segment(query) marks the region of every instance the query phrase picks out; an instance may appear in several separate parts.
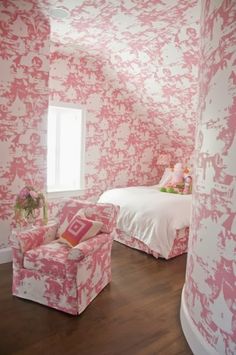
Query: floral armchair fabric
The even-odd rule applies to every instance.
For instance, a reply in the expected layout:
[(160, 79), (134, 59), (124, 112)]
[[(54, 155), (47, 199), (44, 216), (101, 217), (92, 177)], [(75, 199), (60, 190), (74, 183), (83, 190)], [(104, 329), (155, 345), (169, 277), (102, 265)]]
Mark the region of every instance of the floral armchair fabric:
[[(57, 222), (54, 224), (35, 228), (28, 231), (13, 231), (10, 237), (13, 254), (13, 282), (12, 289), (13, 295), (38, 302), (42, 304), (74, 315), (80, 314), (99, 293), (111, 280), (111, 250), (113, 238), (113, 230), (115, 229), (118, 210), (119, 208), (111, 204), (98, 204), (70, 199), (65, 201), (58, 209)], [(85, 209), (90, 218), (104, 223), (100, 233), (94, 237), (79, 244), (75, 247), (71, 248), (67, 245), (59, 242), (58, 237), (63, 226), (70, 221), (77, 212), (82, 209)]]

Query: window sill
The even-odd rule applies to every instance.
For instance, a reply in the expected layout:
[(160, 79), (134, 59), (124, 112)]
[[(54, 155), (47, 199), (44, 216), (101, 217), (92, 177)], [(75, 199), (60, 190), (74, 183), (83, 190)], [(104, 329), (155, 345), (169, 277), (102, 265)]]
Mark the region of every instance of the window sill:
[(53, 199), (72, 197), (78, 197), (82, 195), (83, 195), (86, 190), (87, 189), (80, 189), (82, 190), (77, 190), (63, 191), (59, 191), (47, 192), (47, 196), (46, 194), (48, 200)]

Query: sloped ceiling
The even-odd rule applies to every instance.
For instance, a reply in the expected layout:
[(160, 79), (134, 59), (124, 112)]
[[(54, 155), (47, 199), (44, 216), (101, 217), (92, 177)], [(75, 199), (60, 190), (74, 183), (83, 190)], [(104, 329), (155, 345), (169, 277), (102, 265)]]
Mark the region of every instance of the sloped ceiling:
[(61, 8), (69, 11), (69, 17), (64, 19), (57, 19), (51, 15), (51, 40), (55, 42), (86, 49), (90, 52), (98, 52), (103, 51), (103, 55), (108, 55), (112, 52), (124, 50), (148, 52), (146, 55), (155, 54), (163, 41), (167, 42), (170, 38), (172, 31), (176, 32), (176, 27), (180, 28), (195, 23), (198, 15), (196, 6), (197, 0), (167, 0), (163, 1), (149, 0), (145, 1), (135, 0), (103, 0), (93, 1), (89, 0), (85, 1), (77, 0), (50, 0), (50, 9)]
[(136, 0), (78, 0), (49, 0), (51, 10), (59, 7), (68, 10), (69, 14), (68, 18), (62, 19), (57, 19), (51, 16), (51, 41), (60, 46), (63, 51), (80, 57), (82, 53), (104, 62), (104, 70), (115, 86), (119, 88), (124, 87), (135, 100), (136, 104), (135, 109), (141, 112), (142, 117), (152, 124), (159, 130), (161, 143), (168, 145), (179, 143), (188, 146), (192, 145), (196, 118), (198, 85), (197, 80), (198, 74), (199, 22), (199, 5), (197, 0), (148, 0), (144, 1)]

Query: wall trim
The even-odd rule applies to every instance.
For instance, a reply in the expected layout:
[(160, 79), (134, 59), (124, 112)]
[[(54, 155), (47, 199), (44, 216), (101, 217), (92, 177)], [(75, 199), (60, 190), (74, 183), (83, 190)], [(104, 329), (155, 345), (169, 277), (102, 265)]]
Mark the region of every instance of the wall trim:
[(0, 264), (7, 263), (12, 261), (12, 251), (10, 247), (8, 247), (0, 249)]
[(181, 325), (186, 339), (194, 355), (204, 354), (209, 355), (220, 355), (216, 350), (211, 347), (209, 343), (208, 344), (196, 327), (193, 321), (190, 316), (186, 305), (184, 287), (185, 289), (185, 284), (182, 290), (180, 316)]

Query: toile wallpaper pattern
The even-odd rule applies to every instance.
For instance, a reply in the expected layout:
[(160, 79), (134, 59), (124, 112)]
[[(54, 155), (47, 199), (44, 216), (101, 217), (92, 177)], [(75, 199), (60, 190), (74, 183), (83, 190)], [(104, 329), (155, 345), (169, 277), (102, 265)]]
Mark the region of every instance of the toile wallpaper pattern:
[[(181, 161), (185, 164), (191, 164), (190, 160), (193, 151), (198, 95), (199, 33), (199, 11), (196, 0), (184, 5), (182, 1), (172, 7), (172, 14), (168, 14), (164, 4), (147, 7), (145, 18), (142, 14), (143, 9), (134, 6), (128, 13), (136, 20), (135, 30), (140, 36), (140, 40), (132, 34), (133, 28), (129, 23), (121, 35), (126, 44), (125, 49), (117, 40), (116, 35), (117, 21), (108, 25), (112, 36), (109, 44), (103, 36), (99, 39), (99, 48), (86, 49), (81, 45), (85, 42), (83, 29), (81, 36), (82, 44), (72, 51), (65, 45), (51, 45), (50, 80), (50, 98), (54, 101), (77, 103), (85, 106), (87, 111), (86, 168), (86, 188), (84, 198), (96, 197), (107, 188), (121, 186), (157, 184), (164, 167), (159, 164), (159, 156), (164, 154), (167, 159), (164, 165)], [(153, 37), (159, 16), (161, 16), (169, 31), (161, 31), (161, 37), (156, 36), (154, 42)], [(90, 14), (84, 12), (82, 21), (87, 30), (88, 39), (91, 23)], [(68, 20), (68, 35), (73, 43), (72, 29), (76, 30), (78, 23)], [(127, 11), (118, 2), (113, 10), (117, 18)], [(98, 31), (105, 26), (104, 19), (95, 24)], [(173, 13), (178, 13), (179, 18), (175, 25)], [(151, 22), (147, 26), (148, 16)], [(181, 30), (178, 21), (182, 23)]]
[(217, 354), (223, 354), (232, 355), (236, 353), (236, 290), (235, 286), (236, 276), (235, 264), (236, 246), (236, 161), (235, 157), (236, 147), (236, 79), (235, 74), (236, 64), (236, 3), (232, 1), (221, 1), (213, 2), (204, 0), (201, 22), (201, 53), (200, 76), (200, 118), (197, 130), (195, 176), (196, 182), (193, 203), (193, 210), (186, 279), (184, 296), (187, 304), (189, 314), (202, 337)]
[(1, 38), (0, 49), (0, 66), (1, 70), (0, 81), (0, 248), (7, 247), (13, 216), (13, 207), (17, 193), (26, 184), (32, 183), (40, 189), (44, 190), (46, 179), (46, 119), (49, 91), (48, 87), (49, 73), (49, 37), (50, 33), (49, 20), (45, 18), (40, 9), (37, 0), (26, 1), (22, 0), (12, 1), (0, 1), (0, 34)]
[[(131, 0), (130, 5), (118, 2), (111, 7), (108, 1), (102, 2), (100, 12), (101, 16), (97, 17), (98, 7), (97, 2), (84, 1), (81, 9), (83, 28), (79, 28), (81, 42), (76, 47), (72, 36), (78, 29), (78, 22), (68, 23), (66, 27), (72, 29), (67, 34), (67, 39), (72, 47), (50, 43), (60, 40), (49, 28), (48, 9), (44, 0), (5, 0), (0, 3), (0, 34), (3, 39), (0, 54), (1, 73), (0, 82), (0, 117), (1, 121), (0, 142), (1, 159), (0, 170), (0, 248), (8, 247), (8, 238), (13, 221), (13, 207), (16, 194), (25, 183), (32, 183), (41, 190), (45, 190), (46, 180), (46, 118), (49, 95), (54, 100), (61, 100), (85, 105), (87, 110), (86, 154), (86, 189), (81, 197), (95, 200), (104, 189), (120, 186), (157, 184), (164, 167), (163, 162), (158, 159), (161, 153), (167, 154), (168, 158), (164, 164), (178, 160), (188, 161), (193, 150), (196, 115), (198, 82), (199, 12), (197, 1), (162, 2), (158, 5), (151, 2), (148, 7)], [(92, 46), (91, 41), (95, 26), (100, 39)], [(52, 202), (50, 209), (52, 217), (54, 209)], [(106, 36), (109, 27), (109, 40)], [(76, 9), (70, 8), (73, 14)], [(129, 18), (131, 22), (122, 20)]]
[[(236, 340), (235, 287), (235, 272), (236, 198), (235, 133), (236, 129), (235, 72), (235, 2), (223, 0), (214, 1), (206, 0), (201, 1), (201, 23), (199, 1), (150, 1), (149, 5), (134, 0), (118, 2), (112, 8), (107, 0), (102, 2), (100, 22), (96, 24), (99, 41), (92, 45), (94, 25), (98, 10), (95, 2), (85, 1), (79, 10), (83, 15), (81, 21), (70, 23), (70, 30), (67, 34), (70, 44), (75, 46), (72, 50), (68, 46), (52, 44), (50, 49), (50, 40), (56, 43), (60, 39), (56, 33), (50, 33), (49, 20), (39, 6), (44, 1), (30, 0), (5, 0), (0, 2), (0, 64), (1, 68), (0, 89), (0, 248), (7, 247), (13, 216), (13, 207), (15, 195), (24, 184), (30, 182), (44, 191), (46, 183), (46, 118), (49, 95), (53, 99), (85, 105), (87, 110), (86, 154), (86, 180), (87, 188), (82, 198), (95, 199), (106, 188), (136, 184), (152, 184), (157, 182), (163, 169), (158, 163), (160, 155), (167, 153), (169, 161), (181, 160), (187, 163), (193, 151), (196, 120), (200, 111), (200, 117), (197, 130), (195, 184), (192, 225), (185, 290), (185, 295), (190, 315), (198, 330), (208, 343), (220, 353), (234, 354)], [(81, 42), (75, 44), (73, 34), (76, 30), (81, 32)], [(103, 36), (109, 29), (109, 37)]]

